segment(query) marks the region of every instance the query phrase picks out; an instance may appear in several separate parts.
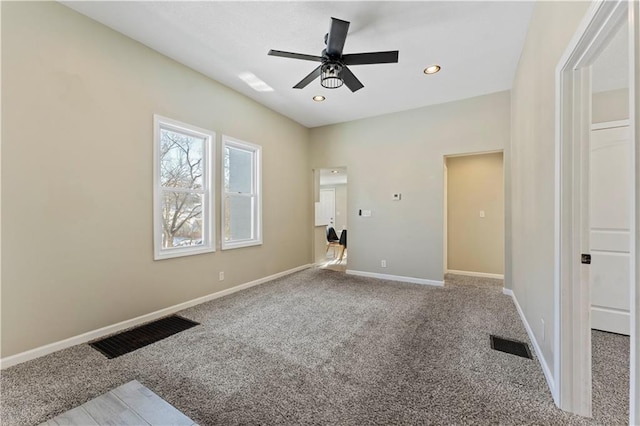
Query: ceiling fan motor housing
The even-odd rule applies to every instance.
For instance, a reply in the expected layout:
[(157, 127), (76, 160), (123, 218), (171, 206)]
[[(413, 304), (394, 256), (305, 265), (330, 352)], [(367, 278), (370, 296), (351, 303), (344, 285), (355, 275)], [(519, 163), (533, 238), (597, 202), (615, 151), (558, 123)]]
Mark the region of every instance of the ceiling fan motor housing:
[(340, 88), (343, 84), (342, 71), (343, 65), (336, 61), (326, 60), (328, 61), (323, 62), (321, 70), (321, 85), (326, 88), (331, 89)]
[(302, 89), (319, 77), (324, 88), (333, 89), (338, 88), (345, 84), (353, 93), (365, 87), (351, 71), (348, 66), (355, 65), (398, 63), (398, 51), (374, 52), (360, 53), (343, 55), (343, 50), (350, 22), (331, 17), (330, 33), (325, 34), (324, 40), (326, 47), (319, 56), (274, 50), (269, 51), (269, 55), (309, 61), (320, 62), (320, 64), (297, 84), (293, 88)]

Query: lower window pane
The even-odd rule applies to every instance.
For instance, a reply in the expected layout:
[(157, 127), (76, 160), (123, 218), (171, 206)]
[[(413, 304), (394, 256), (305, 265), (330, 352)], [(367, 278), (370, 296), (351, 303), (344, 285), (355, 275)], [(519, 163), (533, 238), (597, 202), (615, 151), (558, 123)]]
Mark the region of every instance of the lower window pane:
[(248, 240), (253, 238), (253, 225), (252, 221), (253, 205), (253, 197), (239, 196), (229, 196), (225, 198), (225, 207), (224, 230), (225, 241), (231, 241)]
[(162, 200), (163, 204), (162, 209), (162, 247), (165, 248), (198, 246), (203, 245), (203, 224), (202, 220), (203, 214), (203, 195), (196, 193), (188, 193), (164, 191)]

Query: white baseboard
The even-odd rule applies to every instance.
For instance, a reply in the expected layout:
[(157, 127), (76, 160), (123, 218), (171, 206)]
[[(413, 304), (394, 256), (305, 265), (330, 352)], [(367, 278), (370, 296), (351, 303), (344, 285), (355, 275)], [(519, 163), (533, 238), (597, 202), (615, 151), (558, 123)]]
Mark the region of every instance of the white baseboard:
[(446, 273), (449, 273), (459, 275), (470, 276), (486, 278), (503, 279), (504, 279), (504, 275), (502, 274), (497, 274), (478, 272), (469, 271), (453, 270), (447, 270)]
[(311, 267), (313, 265), (307, 264), (233, 287), (175, 305), (147, 314), (75, 336), (10, 356), (0, 359), (0, 369), (4, 369), (24, 362), (50, 354), (57, 351), (81, 344), (160, 318), (191, 307), (206, 302), (255, 286), (268, 282), (273, 280)]
[(554, 401), (557, 401), (555, 382), (551, 371), (544, 357), (533, 332), (515, 295), (513, 290), (504, 288), (502, 292), (506, 295), (511, 296), (521, 319), (524, 325), (535, 352), (543, 371), (546, 380)]
[(346, 270), (346, 274), (366, 277), (396, 281), (419, 284), (437, 286), (443, 287), (445, 282), (411, 277), (392, 275), (375, 273), (362, 271), (352, 270)]

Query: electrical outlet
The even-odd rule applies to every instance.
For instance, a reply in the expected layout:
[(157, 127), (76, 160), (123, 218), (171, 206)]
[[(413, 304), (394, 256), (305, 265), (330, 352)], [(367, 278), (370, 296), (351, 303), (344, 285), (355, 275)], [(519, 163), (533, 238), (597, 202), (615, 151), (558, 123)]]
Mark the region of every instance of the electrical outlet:
[(541, 336), (543, 343), (545, 340), (545, 324), (544, 319), (541, 318), (542, 330)]
[(220, 271), (222, 272), (219, 272), (219, 280), (222, 281), (224, 280), (224, 271)]
[(381, 260), (381, 266), (382, 268), (386, 268), (387, 264), (386, 266), (386, 260)]
[(479, 215), (480, 218), (485, 218), (485, 212), (484, 210), (480, 210)]

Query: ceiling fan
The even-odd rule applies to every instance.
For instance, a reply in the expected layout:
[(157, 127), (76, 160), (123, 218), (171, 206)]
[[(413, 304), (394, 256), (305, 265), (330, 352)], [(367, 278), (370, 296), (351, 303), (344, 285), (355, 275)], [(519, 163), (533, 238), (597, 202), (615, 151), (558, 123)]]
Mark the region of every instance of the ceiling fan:
[(374, 52), (350, 54), (342, 54), (350, 22), (331, 17), (330, 31), (325, 36), (326, 49), (322, 51), (321, 56), (303, 54), (274, 50), (269, 51), (267, 55), (318, 62), (322, 63), (292, 88), (301, 89), (320, 76), (322, 87), (333, 89), (341, 87), (344, 83), (353, 93), (365, 86), (355, 77), (347, 66), (352, 65), (378, 64), (385, 63), (398, 63), (398, 51)]

